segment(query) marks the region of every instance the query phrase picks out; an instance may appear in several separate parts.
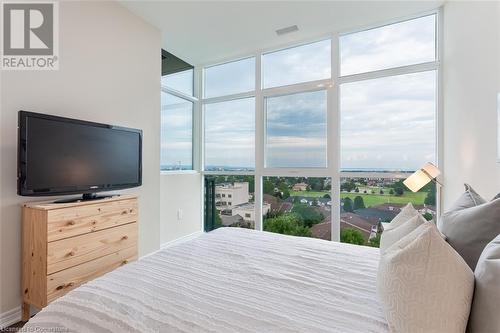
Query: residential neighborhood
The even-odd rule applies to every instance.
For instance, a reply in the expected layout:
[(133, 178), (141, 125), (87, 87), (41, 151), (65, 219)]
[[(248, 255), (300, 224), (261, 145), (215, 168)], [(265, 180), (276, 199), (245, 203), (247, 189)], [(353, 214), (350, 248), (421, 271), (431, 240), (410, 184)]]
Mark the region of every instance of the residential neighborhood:
[[(402, 184), (405, 174), (398, 173), (392, 174), (374, 172), (362, 177), (342, 177), (340, 183), (341, 196), (340, 213), (341, 241), (362, 245), (378, 246), (379, 237), (381, 232), (381, 222), (390, 222), (407, 203), (411, 202), (418, 211), (428, 220), (433, 219), (435, 214), (435, 189), (431, 184), (415, 194), (409, 191)], [(266, 231), (331, 240), (332, 218), (331, 178), (297, 177), (266, 177), (264, 181), (263, 206), (263, 229)], [(254, 182), (251, 176), (234, 176), (224, 178), (220, 178), (215, 187), (215, 198), (218, 215), (217, 219), (220, 226), (254, 228), (255, 224)]]

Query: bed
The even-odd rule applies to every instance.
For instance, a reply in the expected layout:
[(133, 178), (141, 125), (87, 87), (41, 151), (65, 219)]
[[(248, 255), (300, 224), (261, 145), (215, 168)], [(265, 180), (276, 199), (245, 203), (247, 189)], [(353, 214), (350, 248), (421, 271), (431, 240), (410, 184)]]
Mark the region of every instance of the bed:
[(376, 295), (376, 279), (379, 251), (373, 248), (236, 228), (221, 228), (189, 241), (163, 249), (81, 286), (50, 304), (30, 320), (22, 330), (28, 331), (65, 332), (284, 332), (388, 332), (388, 327)]

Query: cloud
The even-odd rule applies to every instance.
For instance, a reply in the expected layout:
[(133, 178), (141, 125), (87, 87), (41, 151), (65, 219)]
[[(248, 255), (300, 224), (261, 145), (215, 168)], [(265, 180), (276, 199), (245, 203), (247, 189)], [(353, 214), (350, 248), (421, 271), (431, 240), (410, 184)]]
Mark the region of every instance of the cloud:
[[(366, 169), (415, 170), (427, 161), (434, 161), (436, 154), (436, 71), (425, 72), (343, 84), (340, 88), (340, 139), (341, 167), (345, 169)], [(326, 92), (314, 92), (274, 97), (266, 99), (266, 165), (286, 167), (322, 167), (326, 166), (327, 124)], [(435, 14), (418, 19), (340, 37), (340, 58), (343, 75), (430, 61), (435, 58)], [(255, 167), (255, 102), (254, 97), (220, 103), (205, 105), (205, 159), (206, 165)], [(331, 40), (318, 42), (263, 55), (263, 80), (266, 87), (278, 86), (313, 80), (329, 78), (331, 70)], [(255, 83), (255, 57), (205, 69), (205, 82), (207, 97), (219, 96), (253, 90)], [(170, 150), (169, 155), (187, 156), (184, 150), (191, 150), (185, 143), (190, 139), (191, 123), (185, 102), (172, 99), (163, 103), (171, 114), (162, 117), (162, 149)], [(173, 144), (163, 145), (163, 138)]]
[(205, 161), (206, 165), (242, 167), (255, 167), (255, 98), (247, 98), (242, 99), (205, 105)]
[(351, 34), (340, 37), (341, 63), (341, 75), (347, 75), (395, 67), (432, 61), (435, 59), (435, 37), (436, 15), (431, 15), (417, 19)]

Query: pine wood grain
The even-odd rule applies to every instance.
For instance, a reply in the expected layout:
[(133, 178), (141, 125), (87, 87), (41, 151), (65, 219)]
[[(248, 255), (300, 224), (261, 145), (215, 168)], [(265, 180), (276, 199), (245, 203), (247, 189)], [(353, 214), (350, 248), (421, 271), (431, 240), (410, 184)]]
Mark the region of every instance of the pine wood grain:
[(29, 320), (30, 305), (40, 308), (78, 286), (131, 261), (137, 259), (138, 223), (138, 198), (131, 196), (119, 196), (109, 199), (63, 204), (57, 204), (45, 202), (24, 204), (22, 208), (22, 293), (23, 297), (22, 316), (23, 321)]
[(138, 219), (138, 209), (137, 200), (133, 199), (114, 201), (104, 202), (100, 202), (93, 204), (88, 204), (60, 209), (48, 210), (48, 228), (47, 233), (49, 243), (50, 242), (79, 235), (109, 228), (137, 221)]
[(130, 223), (113, 228), (73, 237), (48, 243), (47, 256), (47, 274), (51, 274), (89, 261), (136, 245), (138, 236), (137, 223)]
[(86, 282), (96, 278), (121, 266), (137, 259), (137, 247), (132, 247), (102, 257), (62, 271), (47, 276), (47, 299), (48, 303)]

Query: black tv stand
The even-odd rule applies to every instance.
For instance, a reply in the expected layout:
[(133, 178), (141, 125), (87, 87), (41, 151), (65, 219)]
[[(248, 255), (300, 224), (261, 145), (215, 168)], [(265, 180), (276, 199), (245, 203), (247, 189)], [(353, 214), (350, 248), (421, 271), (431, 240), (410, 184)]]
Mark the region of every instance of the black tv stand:
[(118, 194), (102, 195), (97, 195), (97, 193), (85, 193), (80, 197), (66, 199), (62, 199), (54, 201), (54, 203), (71, 203), (85, 201), (96, 200), (100, 200), (108, 198), (120, 196)]

